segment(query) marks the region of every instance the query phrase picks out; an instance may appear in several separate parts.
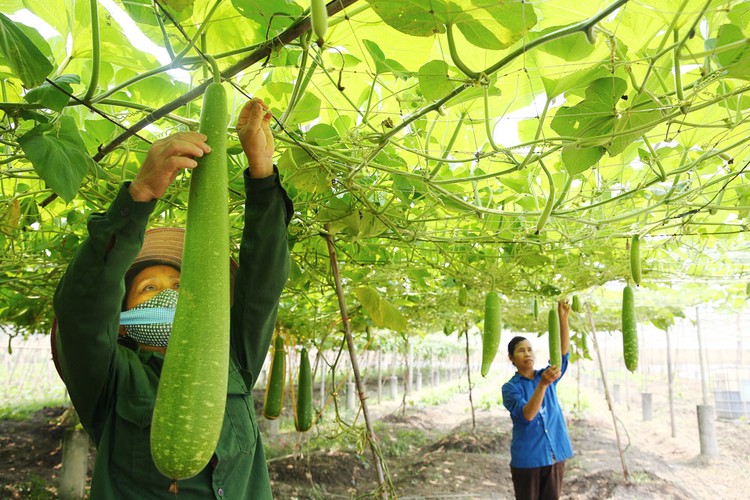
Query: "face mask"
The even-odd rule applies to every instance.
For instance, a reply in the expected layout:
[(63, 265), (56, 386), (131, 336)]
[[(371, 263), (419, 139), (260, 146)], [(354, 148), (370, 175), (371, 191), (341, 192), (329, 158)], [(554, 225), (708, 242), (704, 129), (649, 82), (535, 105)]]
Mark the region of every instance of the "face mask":
[(139, 343), (159, 347), (166, 347), (170, 336), (178, 294), (176, 290), (166, 289), (155, 296), (127, 311), (122, 312), (120, 316), (120, 324), (124, 326), (127, 336)]

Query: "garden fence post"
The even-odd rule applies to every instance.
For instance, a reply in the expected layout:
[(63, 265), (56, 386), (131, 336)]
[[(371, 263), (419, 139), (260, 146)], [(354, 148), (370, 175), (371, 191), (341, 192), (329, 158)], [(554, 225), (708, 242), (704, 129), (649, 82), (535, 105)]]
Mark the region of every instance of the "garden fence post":
[(710, 404), (709, 389), (706, 354), (702, 341), (701, 326), (699, 307), (696, 305), (696, 330), (698, 342), (703, 398), (703, 404), (697, 406), (697, 413), (701, 455), (707, 457), (712, 457), (718, 455), (718, 448), (715, 425), (715, 414), (714, 407)]
[(65, 429), (62, 450), (62, 464), (60, 476), (60, 498), (65, 500), (80, 499), (84, 497), (85, 486), (88, 469), (89, 436), (83, 428), (78, 426)]

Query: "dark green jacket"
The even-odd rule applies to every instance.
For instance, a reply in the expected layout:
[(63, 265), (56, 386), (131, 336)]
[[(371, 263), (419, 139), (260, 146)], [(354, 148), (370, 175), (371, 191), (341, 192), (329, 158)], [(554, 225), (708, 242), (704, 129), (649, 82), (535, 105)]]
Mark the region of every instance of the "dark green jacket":
[[(171, 481), (156, 469), (150, 454), (150, 425), (163, 358), (160, 353), (133, 350), (118, 343), (119, 317), (124, 295), (124, 276), (141, 247), (147, 223), (156, 202), (135, 203), (124, 185), (107, 212), (92, 215), (88, 222), (89, 236), (77, 251), (56, 291), (54, 305), (57, 322), (57, 349), (62, 375), (83, 425), (98, 447), (91, 488), (91, 499), (175, 499), (168, 491)], [(201, 473), (190, 479), (178, 481), (179, 499), (263, 499), (272, 497), (268, 472), (250, 391), (257, 379), (267, 353), (274, 329), (279, 298), (288, 276), (290, 265), (286, 228), (292, 214), (292, 204), (279, 182), (278, 174), (264, 179), (252, 179), (245, 174), (245, 220), (231, 314), (231, 354), (226, 411), (219, 441), (212, 461)]]

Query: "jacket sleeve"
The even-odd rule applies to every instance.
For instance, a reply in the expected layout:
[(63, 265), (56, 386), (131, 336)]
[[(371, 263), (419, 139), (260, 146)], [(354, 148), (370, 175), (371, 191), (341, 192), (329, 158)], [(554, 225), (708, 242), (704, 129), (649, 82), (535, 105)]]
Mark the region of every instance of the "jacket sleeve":
[(239, 263), (234, 286), (234, 299), (231, 316), (231, 342), (232, 352), (245, 377), (249, 390), (255, 384), (267, 354), (275, 327), (279, 298), (289, 275), (290, 267), (287, 227), (293, 213), (292, 203), (279, 181), (278, 171), (271, 176), (261, 179), (250, 178), (246, 170), (245, 175), (246, 200), (243, 235), (240, 250)]
[(99, 412), (106, 411), (112, 392), (112, 377), (116, 364), (119, 315), (124, 295), (124, 275), (142, 246), (146, 224), (156, 202), (140, 203), (132, 201), (126, 185), (122, 186), (106, 213), (94, 213), (88, 220), (88, 237), (78, 249), (56, 289), (53, 301), (57, 324), (56, 344), (61, 371), (72, 401), (84, 425), (88, 428), (104, 420)]

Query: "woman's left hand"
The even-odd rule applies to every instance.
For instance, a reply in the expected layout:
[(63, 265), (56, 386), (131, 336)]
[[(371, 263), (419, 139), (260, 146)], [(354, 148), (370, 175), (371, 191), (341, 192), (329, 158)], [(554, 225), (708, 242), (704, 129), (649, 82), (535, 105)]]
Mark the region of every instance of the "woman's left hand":
[(253, 98), (246, 103), (240, 112), (236, 128), (238, 136), (244, 151), (248, 159), (248, 165), (251, 178), (264, 178), (273, 174), (274, 140), (270, 128), (271, 112), (261, 98)]
[(566, 300), (559, 300), (558, 303), (558, 311), (559, 317), (561, 321), (563, 320), (567, 321), (570, 313), (571, 308), (570, 303)]

